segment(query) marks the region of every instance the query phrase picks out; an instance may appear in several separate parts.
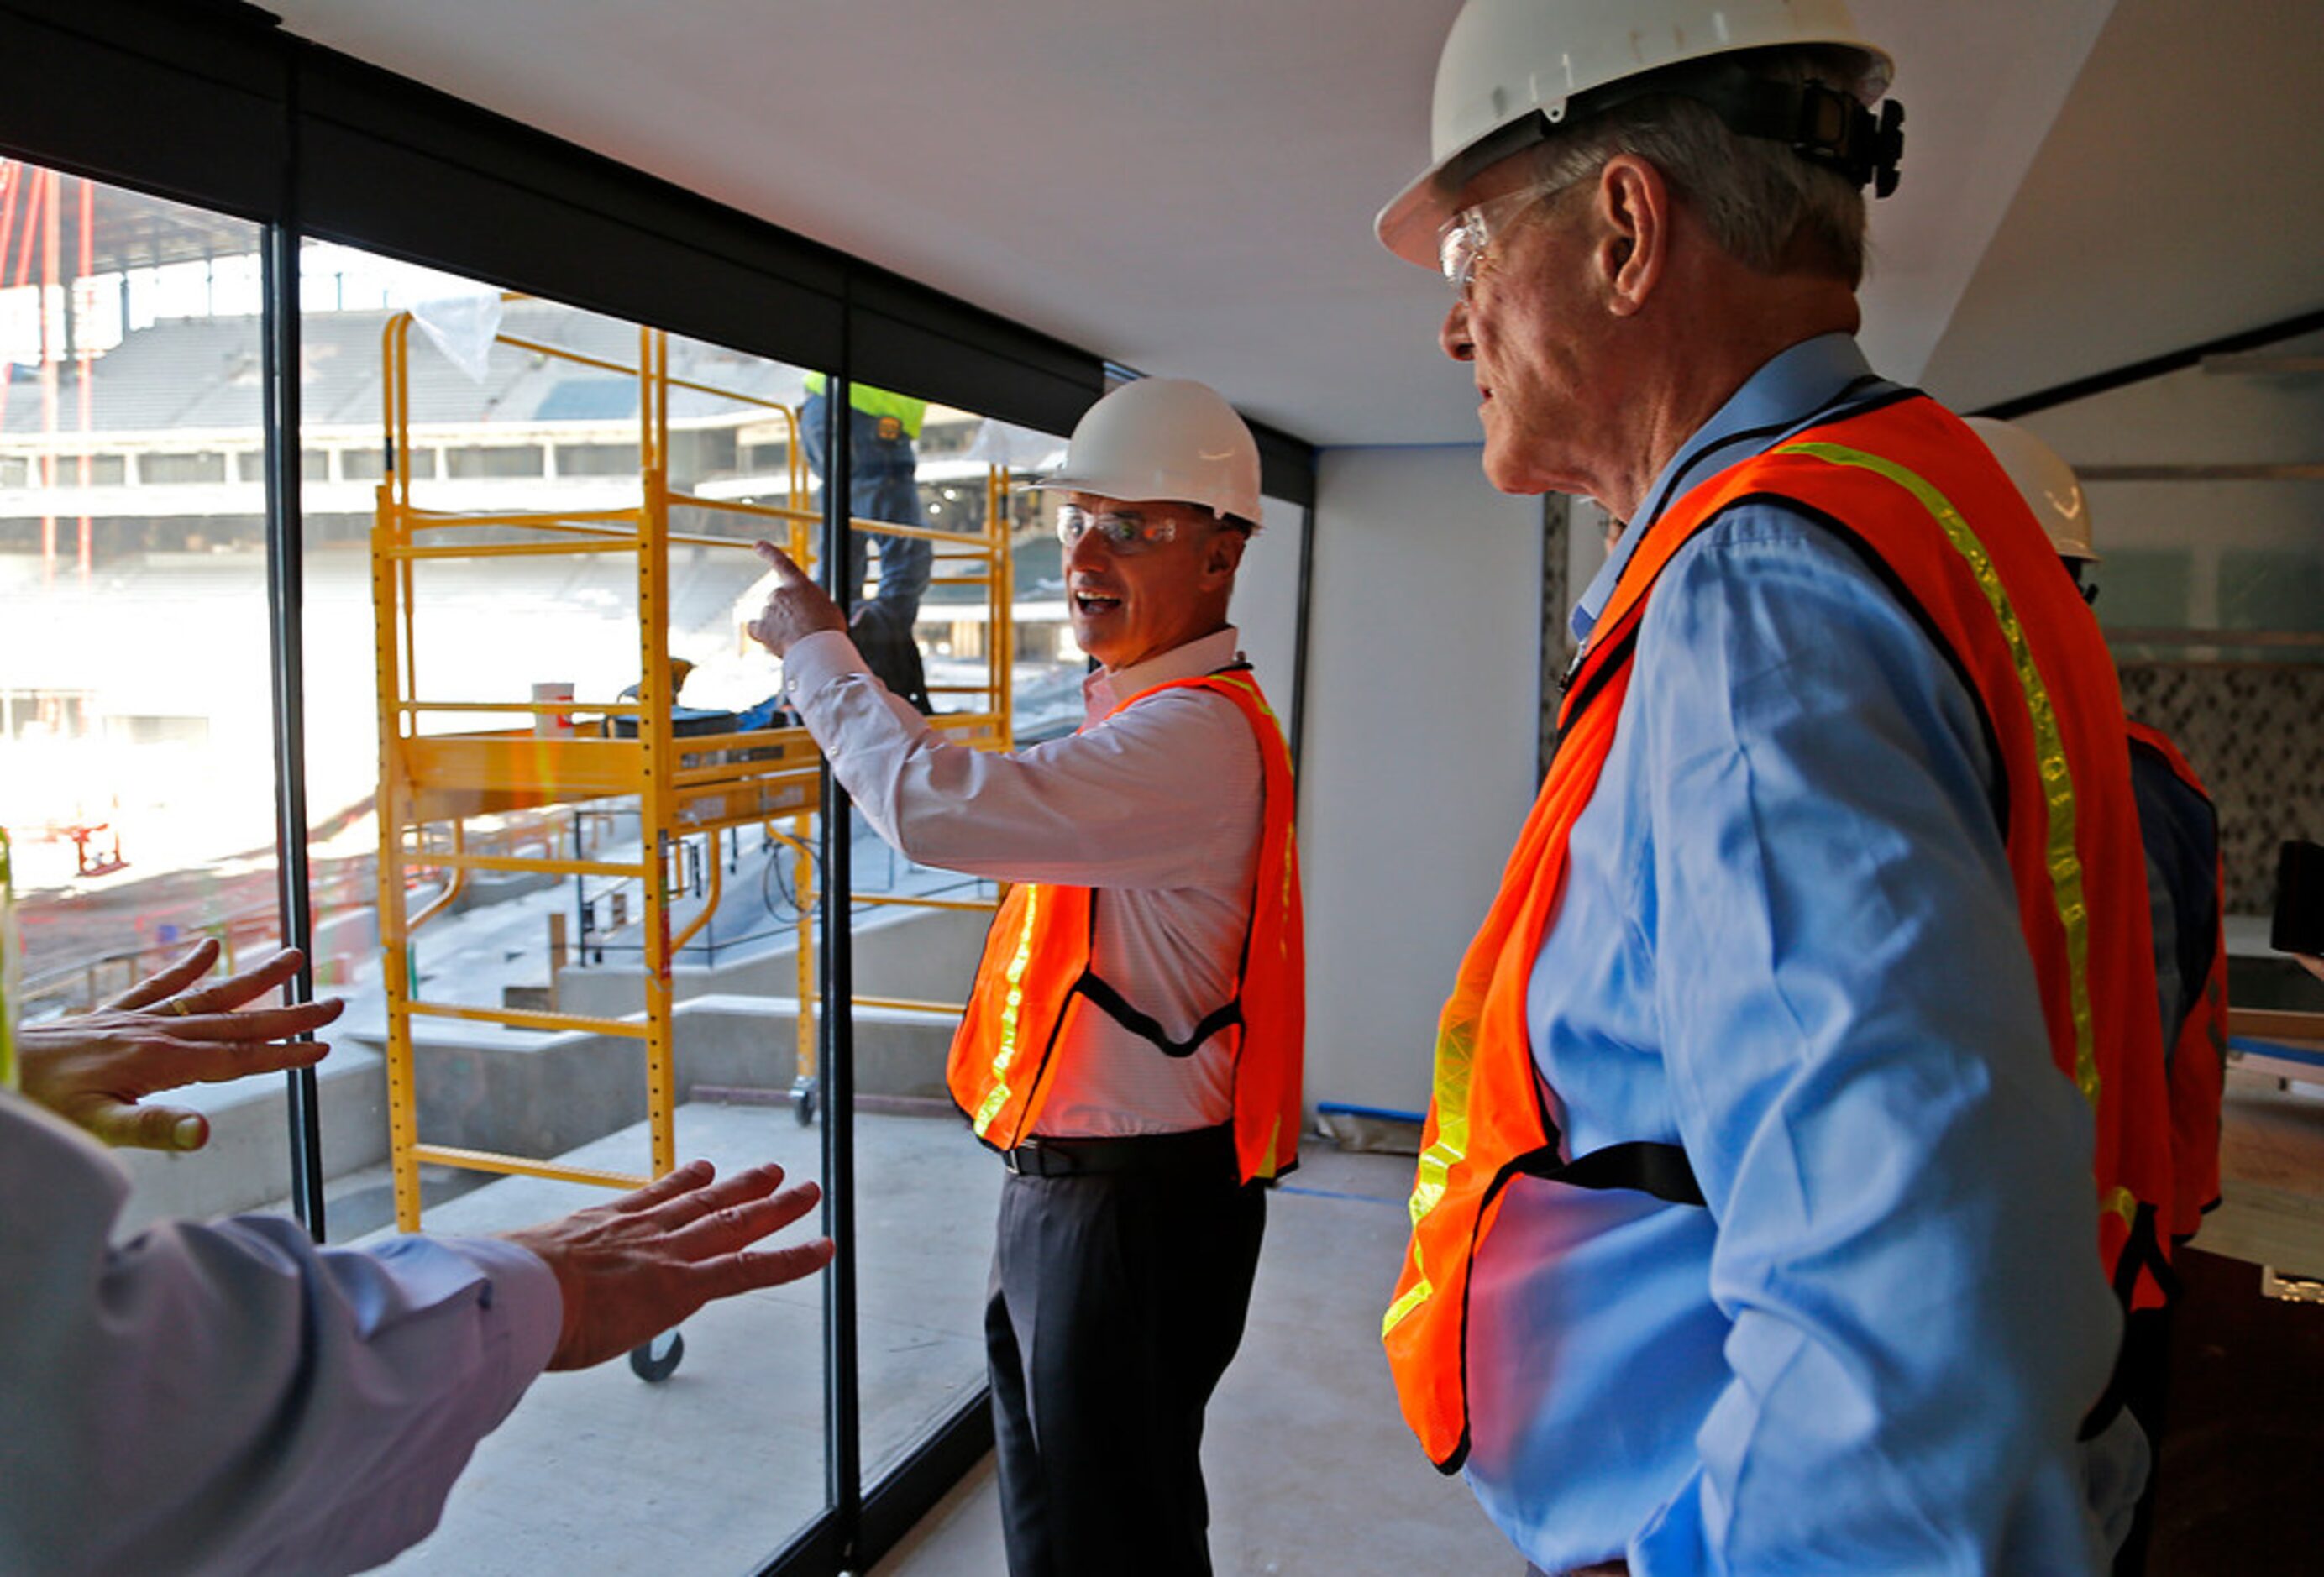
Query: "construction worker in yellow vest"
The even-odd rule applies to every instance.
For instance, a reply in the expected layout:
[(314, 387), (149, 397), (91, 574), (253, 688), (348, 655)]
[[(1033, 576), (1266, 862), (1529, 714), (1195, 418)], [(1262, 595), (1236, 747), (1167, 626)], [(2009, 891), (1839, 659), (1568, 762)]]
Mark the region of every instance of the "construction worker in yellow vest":
[[(848, 385), (850, 413), (850, 510), (854, 518), (924, 528), (928, 524), (917, 487), (917, 449), (927, 401), (855, 382)], [(881, 605), (881, 614), (908, 632), (931, 577), (933, 549), (928, 540), (896, 533), (850, 531), (849, 586), (860, 589), (868, 567), (870, 547), (878, 544), (881, 576), (873, 602)], [(823, 373), (807, 373), (804, 381), (806, 397), (800, 410), (801, 442), (810, 469), (819, 480), (827, 475), (828, 379)]]
[(2142, 864), (2112, 662), (2024, 502), (1960, 419), (1875, 374), (1856, 345), (1867, 201), (1897, 182), (1902, 112), (1881, 104), (1894, 65), (1833, 0), (1468, 0), (1437, 64), (1429, 164), (1379, 216), (1382, 242), (1449, 285), (1440, 345), (1475, 377), (1487, 477), (1504, 492), (1587, 494), (1626, 527), (1572, 616), (1578, 642), (1548, 777), (1442, 1014), (1406, 1260), (1382, 1323), (1403, 1413), (1440, 1469), (1464, 1471), (1484, 1510), (1542, 1572), (2096, 1572), (2107, 1559), (2144, 1474), (2144, 1443), (2126, 1414), (2086, 1445), (2076, 1437), (2106, 1385), (2121, 1324), (2107, 1280), (2141, 1207), (2167, 1199), (2171, 1176)]
[(986, 1326), (1008, 1565), (1016, 1577), (1204, 1573), (1211, 1571), (1199, 1450), (1206, 1402), (1240, 1342), (1264, 1225), (1266, 1184), (1296, 1163), (1304, 1013), (1299, 894), (1286, 746), (1227, 620), (1235, 574), (1260, 518), (1259, 458), (1249, 429), (1214, 391), (1186, 380), (1128, 383), (1093, 407), (1074, 429), (1063, 469), (1034, 485), (1054, 495), (1074, 638), (1099, 666), (1084, 682), (1086, 724), (1077, 733), (1003, 755), (949, 744), (867, 672), (829, 599), (771, 545), (761, 544), (780, 579), (752, 632), (783, 659), (789, 698), (872, 825), (912, 860), (1015, 883), (996, 918), (949, 1064), (948, 1084), (965, 1118), (1006, 1167)]

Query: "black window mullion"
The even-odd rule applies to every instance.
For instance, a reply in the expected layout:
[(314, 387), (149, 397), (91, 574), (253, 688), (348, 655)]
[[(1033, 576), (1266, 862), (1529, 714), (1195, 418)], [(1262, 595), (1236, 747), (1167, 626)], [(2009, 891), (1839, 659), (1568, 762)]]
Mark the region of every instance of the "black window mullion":
[[(860, 1537), (862, 1506), (855, 1205), (852, 917), (852, 805), (826, 756), (820, 766), (822, 887), (820, 1057), (825, 1225), (837, 1255), (825, 1273), (825, 1452), (827, 1492), (844, 1551), (851, 1557)], [(824, 584), (844, 616), (853, 600), (846, 567), (853, 518), (851, 391), (844, 343), (840, 371), (826, 384), (823, 522)]]
[[(264, 226), (262, 238), (263, 442), (265, 457), (267, 567), (274, 762), (279, 923), (284, 942), (308, 955), (289, 988), (294, 1002), (312, 1000), (314, 985), (304, 720), (302, 466), (300, 436), (301, 328), (299, 282), (300, 238), (288, 193), (281, 217)], [(290, 1195), (298, 1219), (318, 1242), (327, 1233), (318, 1076), (312, 1067), (290, 1070), (287, 1076)]]

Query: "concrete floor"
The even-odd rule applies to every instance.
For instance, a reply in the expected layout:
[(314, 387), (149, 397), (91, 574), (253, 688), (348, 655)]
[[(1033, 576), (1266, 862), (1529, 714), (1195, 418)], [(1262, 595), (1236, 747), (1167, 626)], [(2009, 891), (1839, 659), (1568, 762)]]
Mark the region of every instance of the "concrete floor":
[[(1268, 1229), (1245, 1340), (1210, 1409), (1204, 1462), (1212, 1501), (1213, 1563), (1222, 1577), (1407, 1577), (1407, 1573), (1517, 1573), (1525, 1562), (1479, 1512), (1464, 1483), (1437, 1474), (1402, 1424), (1380, 1350), (1378, 1325), (1406, 1243), (1412, 1157), (1344, 1154), (1311, 1143), (1302, 1166), (1270, 1198)], [(1004, 1572), (996, 1481), (989, 1456), (869, 1577), (998, 1577)]]
[[(685, 1360), (667, 1383), (644, 1385), (622, 1364), (545, 1379), (477, 1454), (435, 1536), (388, 1569), (506, 1577), (541, 1572), (659, 1577), (752, 1571), (824, 1504), (820, 1285), (808, 1282), (706, 1310), (687, 1324)], [(1400, 1423), (1378, 1346), (1378, 1314), (1404, 1243), (1410, 1158), (1343, 1154), (1311, 1141), (1305, 1164), (1275, 1194), (1247, 1339), (1212, 1408), (1205, 1461), (1213, 1498), (1213, 1552), (1221, 1574), (1516, 1573), (1522, 1563), (1477, 1511), (1465, 1486), (1428, 1468)], [(858, 1119), (864, 1460), (869, 1479), (982, 1383), (982, 1308), (999, 1170), (954, 1120), (866, 1114)], [(2324, 1101), (2240, 1073), (2230, 1077), (2225, 1153), (2227, 1204), (2207, 1222), (2200, 1247), (2289, 1272), (2324, 1273)], [(998, 1577), (1002, 1572), (997, 1490), (988, 1458), (869, 1577)], [(803, 1178), (817, 1173), (817, 1137), (780, 1107), (682, 1106), (678, 1149), (729, 1167), (773, 1158)], [(493, 1231), (604, 1199), (602, 1190), (510, 1178), (430, 1208), (432, 1231)], [(575, 1154), (582, 1165), (639, 1167), (646, 1140), (633, 1129)], [(2167, 1574), (2215, 1569), (2200, 1557), (2159, 1563)]]
[[(466, 1577), (624, 1577), (752, 1572), (824, 1506), (823, 1286), (819, 1278), (710, 1306), (683, 1326), (687, 1352), (669, 1380), (649, 1386), (619, 1361), (581, 1373), (547, 1376), (477, 1452), (434, 1536), (385, 1569), (395, 1572), (456, 1572)], [(1000, 1170), (955, 1120), (862, 1115), (856, 1123), (863, 1462), (873, 1475), (982, 1383), (982, 1307)], [(818, 1176), (817, 1131), (798, 1126), (788, 1108), (686, 1104), (677, 1114), (680, 1157), (706, 1157), (724, 1169), (772, 1159), (798, 1180)], [(429, 1211), (425, 1225), (435, 1233), (489, 1232), (606, 1200), (604, 1190), (535, 1179), (498, 1180)], [(647, 1139), (632, 1129), (567, 1157), (576, 1165), (641, 1169)]]
[[(385, 1570), (493, 1577), (743, 1572), (753, 1569), (824, 1505), (820, 1283), (807, 1282), (706, 1309), (683, 1327), (687, 1351), (669, 1380), (648, 1386), (620, 1363), (543, 1379), (475, 1455), (434, 1536)], [(1431, 1470), (1400, 1423), (1378, 1343), (1378, 1316), (1404, 1244), (1410, 1157), (1346, 1155), (1312, 1145), (1305, 1165), (1275, 1194), (1247, 1338), (1212, 1407), (1205, 1457), (1213, 1505), (1213, 1555), (1221, 1573), (1368, 1575), (1517, 1570), (1522, 1565), (1460, 1484)], [(857, 1120), (863, 1457), (870, 1478), (982, 1382), (982, 1313), (1000, 1170), (954, 1120), (866, 1115)], [(936, 1577), (1003, 1571), (990, 1459), (876, 1571)], [(772, 1158), (800, 1178), (817, 1175), (816, 1136), (784, 1109), (691, 1104), (678, 1111), (679, 1152), (732, 1167)], [(430, 1208), (426, 1225), (438, 1233), (493, 1231), (604, 1200), (602, 1189), (507, 1178)], [(645, 1140), (636, 1130), (612, 1136), (568, 1157), (580, 1166), (638, 1167)]]

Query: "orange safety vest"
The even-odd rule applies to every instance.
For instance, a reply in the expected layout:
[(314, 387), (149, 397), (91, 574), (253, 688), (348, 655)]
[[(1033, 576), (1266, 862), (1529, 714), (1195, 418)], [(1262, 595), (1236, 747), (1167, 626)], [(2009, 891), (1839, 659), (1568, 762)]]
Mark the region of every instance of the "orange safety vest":
[[(2166, 1055), (2168, 1097), (2171, 1117), (2174, 1202), (2166, 1220), (2166, 1230), (2174, 1240), (2182, 1240), (2199, 1230), (2203, 1213), (2218, 1202), (2221, 1109), (2227, 1038), (2227, 959), (2220, 908), (2224, 890), (2223, 856), (2216, 832), (2216, 810), (2213, 806), (2213, 945), (2200, 998), (2190, 1008)], [(2191, 766), (2166, 736), (2143, 724), (2132, 720), (2127, 725), (2134, 747), (2149, 749), (2209, 807), (2214, 802)]]
[(1659, 572), (1695, 533), (1734, 503), (1767, 498), (1809, 511), (1859, 551), (1917, 617), (1980, 704), (2006, 792), (2002, 831), (2054, 1058), (2097, 1111), (2098, 1236), (2108, 1273), (2122, 1257), (2138, 1203), (2168, 1197), (2169, 1154), (2144, 875), (2114, 669), (2095, 622), (2010, 482), (1959, 419), (1922, 396), (1906, 396), (1815, 427), (1692, 488), (1646, 530), (1577, 662), (1561, 712), (1559, 742), (1547, 777), (1439, 1021), (1434, 1091), (1410, 1210), (1414, 1231), (1382, 1335), (1405, 1415), (1433, 1462), (1453, 1472), (1469, 1449), (1466, 1333), (1470, 1264), (1497, 1219), (1504, 1185), (1518, 1174), (1701, 1204), (1690, 1165), (1677, 1146), (1626, 1143), (1563, 1162), (1524, 1018), (1527, 982), (1557, 912), (1571, 835), (1608, 760), (1632, 675), (1636, 636)]
[(1169, 1056), (1188, 1056), (1216, 1034), (1228, 1036), (1233, 1056), (1235, 1139), (1241, 1179), (1272, 1177), (1295, 1167), (1302, 1111), (1301, 1068), (1304, 1040), (1304, 950), (1290, 761), (1276, 717), (1247, 669), (1229, 671), (1155, 686), (1122, 702), (1116, 712), (1169, 688), (1199, 687), (1227, 697), (1241, 711), (1258, 742), (1263, 768), (1261, 841), (1235, 996), (1205, 1017), (1184, 1040), (1174, 1040), (1093, 973), (1092, 964), (1097, 893), (1091, 888), (1025, 883), (1012, 887), (988, 935), (972, 996), (951, 1047), (947, 1074), (949, 1089), (980, 1139), (997, 1150), (1013, 1149), (1032, 1132), (1048, 1090), (1055, 1053), (1074, 1014), (1100, 1010)]

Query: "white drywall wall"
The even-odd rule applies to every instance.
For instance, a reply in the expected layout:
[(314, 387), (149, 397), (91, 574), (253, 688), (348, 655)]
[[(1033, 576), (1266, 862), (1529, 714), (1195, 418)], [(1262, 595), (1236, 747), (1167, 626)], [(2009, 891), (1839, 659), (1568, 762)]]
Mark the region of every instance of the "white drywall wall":
[(1308, 964), (1306, 1098), (1416, 1111), (1427, 1102), (1434, 1026), (1461, 954), (1489, 902), (1535, 788), (1542, 540), (1540, 501), (1499, 495), (1482, 478), (1476, 447), (1384, 447), (1328, 450), (1321, 457), (1315, 531), (1301, 829)]
[(1299, 506), (1271, 497), (1264, 500), (1262, 527), (1248, 547), (1239, 575), (1230, 614), (1240, 632), (1241, 646), (1266, 696), (1287, 732), (1296, 726), (1293, 701), (1297, 635), (1298, 577), (1305, 513)]

